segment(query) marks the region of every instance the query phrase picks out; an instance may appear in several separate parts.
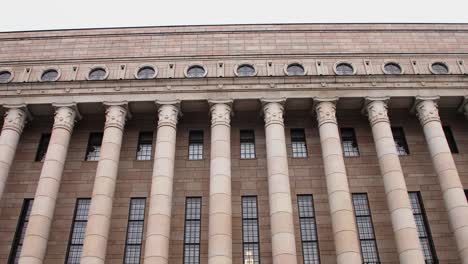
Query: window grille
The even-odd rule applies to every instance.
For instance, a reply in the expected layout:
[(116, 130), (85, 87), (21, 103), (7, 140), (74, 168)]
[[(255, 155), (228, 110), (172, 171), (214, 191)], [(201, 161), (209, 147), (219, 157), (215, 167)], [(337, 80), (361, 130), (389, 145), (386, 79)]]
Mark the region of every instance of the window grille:
[(203, 158), (203, 131), (199, 130), (194, 130), (189, 132), (189, 160), (202, 160)]
[(258, 218), (257, 201), (257, 196), (242, 196), (242, 219), (243, 241), (243, 255), (244, 263), (253, 264), (260, 264), (259, 236)]
[(88, 221), (88, 213), (90, 205), (91, 199), (87, 198), (82, 198), (77, 200), (72, 228), (67, 253), (66, 260), (65, 264), (80, 264), (80, 262), (87, 223)]
[(202, 200), (201, 197), (190, 197), (186, 199), (185, 221), (184, 242), (184, 264), (200, 264), (200, 245), (201, 223), (201, 204)]
[(102, 141), (103, 137), (103, 133), (91, 133), (89, 138), (86, 155), (85, 160), (88, 161), (98, 161), (100, 156)]
[(19, 263), (19, 259), (21, 252), (23, 244), (24, 238), (28, 224), (31, 211), (33, 203), (33, 199), (24, 199), (22, 208), (18, 222), (17, 228), (15, 234), (8, 262), (10, 264), (15, 264)]
[(138, 140), (137, 153), (137, 160), (151, 160), (152, 152), (153, 132), (140, 132)]
[(255, 157), (255, 135), (253, 130), (241, 130), (240, 133), (240, 158), (243, 159), (254, 159)]
[(305, 133), (304, 129), (291, 129), (291, 133), (292, 153), (294, 158), (306, 158), (307, 156), (307, 150)]
[(38, 147), (35, 160), (37, 162), (42, 162), (46, 159), (45, 158), (50, 140), (51, 136), (51, 134), (42, 134)]
[(303, 253), (304, 264), (319, 264), (320, 262), (317, 231), (316, 226), (314, 207), (313, 200), (313, 195), (298, 195), (297, 198), (299, 213), (300, 228), (301, 232), (301, 237)]
[(129, 217), (128, 222), (126, 242), (124, 260), (124, 264), (140, 264), (140, 260), (143, 237), (143, 235), (145, 212), (146, 198), (132, 198), (130, 202)]
[(353, 128), (342, 128), (340, 129), (341, 133), (341, 137), (344, 155), (346, 157), (355, 157), (360, 155), (356, 137), (355, 132)]
[(374, 230), (367, 194), (363, 193), (352, 194), (353, 203), (356, 219), (360, 242), (361, 248), (361, 252), (364, 264), (376, 264), (380, 263), (379, 257)]
[(395, 143), (396, 149), (399, 156), (404, 156), (409, 155), (409, 150), (405, 136), (404, 131), (402, 127), (392, 127), (392, 132)]
[(418, 192), (409, 192), (409, 196), (413, 213), (417, 228), (419, 236), (420, 243), (422, 248), (425, 259), (426, 264), (437, 264), (438, 261), (430, 230), (420, 193)]

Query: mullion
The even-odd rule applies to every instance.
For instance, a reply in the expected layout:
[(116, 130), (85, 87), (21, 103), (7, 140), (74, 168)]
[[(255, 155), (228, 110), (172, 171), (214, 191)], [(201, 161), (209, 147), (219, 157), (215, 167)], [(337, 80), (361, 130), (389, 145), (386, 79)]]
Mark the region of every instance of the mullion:
[[(124, 264), (140, 264), (141, 249), (143, 237), (144, 219), (144, 215), (146, 200), (145, 198), (132, 198), (130, 202), (129, 216), (126, 241), (124, 259)], [(136, 238), (131, 235), (136, 233)]]
[[(317, 227), (316, 229), (315, 215), (313, 203), (313, 195), (298, 195), (297, 197), (299, 213), (300, 228), (301, 232), (301, 236), (303, 255), (304, 264), (319, 264), (320, 260), (318, 244)], [(310, 238), (309, 236), (308, 232), (310, 232)]]
[(372, 215), (370, 210), (369, 201), (366, 193), (353, 193), (352, 196), (353, 205), (355, 213), (356, 221), (360, 243), (362, 256), (363, 258), (363, 263), (370, 264), (376, 264), (380, 263), (378, 251), (372, 218)]
[[(243, 196), (242, 199), (242, 227), (243, 249), (243, 255), (244, 263), (255, 264), (259, 264), (260, 262), (259, 234), (258, 217), (258, 211), (257, 196)], [(249, 241), (246, 241), (246, 237), (247, 237)], [(250, 257), (248, 259), (245, 257)]]
[(25, 233), (29, 222), (29, 218), (31, 211), (33, 203), (33, 199), (24, 199), (23, 204), (18, 222), (17, 228), (16, 230), (14, 239), (8, 262), (10, 264), (14, 264), (18, 263), (22, 248), (24, 240)]
[(184, 264), (200, 264), (200, 257), (201, 223), (201, 197), (187, 197), (186, 200), (185, 216), (184, 245)]

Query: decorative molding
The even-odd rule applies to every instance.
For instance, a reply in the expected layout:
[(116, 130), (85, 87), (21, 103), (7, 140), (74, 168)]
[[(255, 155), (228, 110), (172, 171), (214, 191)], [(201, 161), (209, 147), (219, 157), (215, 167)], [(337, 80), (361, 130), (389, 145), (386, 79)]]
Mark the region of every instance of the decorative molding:
[(429, 122), (435, 121), (440, 123), (440, 119), (438, 111), (438, 106), (436, 100), (434, 99), (428, 98), (430, 99), (424, 99), (420, 97), (421, 98), (417, 98), (417, 102), (416, 102), (415, 106), (417, 113), (416, 113), (419, 119), (422, 126), (423, 126)]
[(315, 109), (317, 117), (318, 125), (319, 127), (327, 123), (332, 123), (336, 125), (337, 124), (336, 113), (336, 99), (334, 100), (330, 98), (331, 99), (317, 99), (317, 103), (315, 107)]
[(285, 101), (285, 99), (262, 99), (261, 101), (263, 105), (263, 112), (264, 116), (265, 126), (266, 127), (273, 124), (278, 124), (282, 126), (284, 126), (284, 119), (283, 117), (284, 113), (284, 109), (283, 105)]
[(217, 125), (221, 125), (230, 126), (230, 119), (232, 111), (232, 100), (228, 101), (208, 101), (211, 105), (210, 109), (211, 115), (211, 123), (212, 127)]
[(175, 103), (171, 104), (165, 103), (167, 104), (160, 104), (159, 108), (158, 109), (158, 128), (162, 127), (163, 126), (169, 126), (174, 128), (175, 129), (177, 125), (178, 121), (179, 113), (179, 103)]
[(378, 98), (367, 97), (366, 100), (365, 111), (368, 116), (369, 121), (372, 127), (373, 126), (380, 122), (385, 122), (390, 123), (387, 110), (388, 107), (387, 102), (389, 98), (388, 97), (384, 97)]
[(2, 130), (13, 130), (15, 131), (19, 134), (21, 134), (23, 130), (27, 120), (27, 116), (28, 116), (26, 109), (25, 111), (26, 106), (24, 105), (20, 105), (17, 107), (11, 107), (3, 106), (8, 108), (8, 110), (5, 114), (4, 119), (4, 124)]
[(61, 105), (63, 106), (53, 105), (56, 107), (54, 119), (53, 129), (61, 128), (70, 131), (68, 132), (72, 132), (78, 115), (73, 106), (69, 105)]
[(106, 112), (106, 116), (105, 129), (109, 128), (110, 127), (115, 127), (119, 129), (123, 130), (124, 128), (128, 113), (127, 104), (128, 103), (104, 103), (107, 107)]

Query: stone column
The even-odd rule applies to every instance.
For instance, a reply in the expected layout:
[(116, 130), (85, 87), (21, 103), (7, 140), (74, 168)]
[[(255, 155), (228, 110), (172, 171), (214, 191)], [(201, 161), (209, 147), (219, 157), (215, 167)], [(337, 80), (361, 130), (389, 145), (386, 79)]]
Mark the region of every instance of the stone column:
[(435, 100), (439, 98), (428, 98), (418, 97), (416, 104), (417, 115), (423, 128), (424, 133), (431, 157), (434, 169), (438, 177), (446, 209), (448, 213), (451, 228), (455, 236), (458, 252), (463, 264), (468, 264), (468, 205), (455, 163), (449, 147), (443, 130), (438, 112), (438, 107)]
[(318, 99), (315, 107), (318, 123), (320, 138), (327, 188), (335, 246), (338, 264), (361, 264), (360, 246), (349, 188), (343, 156), (340, 135), (337, 124), (335, 103), (336, 99)]
[(10, 168), (14, 158), (19, 140), (26, 122), (27, 114), (25, 110), (26, 105), (20, 105), (16, 106), (3, 106), (8, 109), (5, 115), (4, 120), (4, 125), (1, 132), (0, 137), (0, 199), (2, 198), (4, 190), (9, 173)]
[(398, 251), (400, 263), (413, 264), (419, 263), (424, 264), (425, 262), (421, 248), (419, 238), (403, 173), (396, 148), (387, 112), (387, 106), (386, 101), (389, 98), (366, 98), (366, 109), (372, 130), (375, 145), (381, 173), (384, 181), (384, 186), (388, 205), (391, 216), (392, 225)]
[(59, 190), (71, 136), (77, 114), (75, 105), (55, 105), (56, 109), (53, 127), (50, 140), (41, 172), (30, 216), (23, 243), (22, 251), (20, 256), (19, 263), (24, 264), (35, 264), (43, 263), (47, 249), (47, 245)]
[(100, 156), (97, 167), (89, 213), (81, 260), (80, 264), (103, 264), (105, 261), (112, 211), (113, 201), (118, 171), (123, 132), (127, 115), (126, 103), (107, 103), (106, 118)]
[(208, 263), (213, 264), (232, 264), (232, 226), (231, 195), (231, 178), (230, 125), (231, 105), (232, 101), (219, 102), (211, 101), (211, 150), (210, 173), (210, 190), (209, 213), (209, 232)]
[(153, 170), (151, 188), (145, 246), (144, 264), (167, 264), (169, 257), (170, 229), (171, 219), (173, 183), (175, 157), (176, 139), (176, 129), (179, 113), (179, 109), (178, 102), (156, 102), (160, 105), (158, 111), (158, 123), (156, 144), (155, 149)]
[(267, 160), (268, 181), (271, 231), (272, 241), (272, 255), (274, 264), (282, 264), (284, 263), (293, 264), (297, 263), (296, 250), (295, 233), (293, 221), (293, 215), (289, 176), (287, 155), (285, 139), (283, 115), (284, 111), (282, 104), (285, 100), (262, 100), (265, 125)]

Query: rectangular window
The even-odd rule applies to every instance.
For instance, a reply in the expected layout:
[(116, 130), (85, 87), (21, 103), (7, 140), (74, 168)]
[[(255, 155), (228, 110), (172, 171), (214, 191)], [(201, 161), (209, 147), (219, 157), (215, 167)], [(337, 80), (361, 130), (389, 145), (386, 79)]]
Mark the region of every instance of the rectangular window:
[(396, 149), (399, 156), (402, 156), (409, 155), (409, 150), (405, 136), (404, 132), (402, 127), (392, 127), (392, 132), (395, 143)]
[(8, 262), (10, 264), (17, 264), (19, 261), (25, 234), (29, 220), (30, 215), (33, 203), (33, 199), (25, 199), (23, 203), (22, 208), (18, 222), (17, 228), (15, 234)]
[(306, 158), (307, 156), (307, 150), (305, 133), (304, 129), (291, 129), (291, 133), (292, 153), (294, 158)]
[(130, 202), (129, 217), (128, 222), (125, 252), (124, 260), (124, 264), (139, 264), (140, 262), (141, 251), (143, 236), (144, 222), (145, 212), (146, 198), (132, 198)]
[(419, 192), (409, 192), (409, 195), (414, 217), (416, 224), (419, 236), (419, 238), (424, 255), (426, 263), (430, 264), (434, 264), (438, 263), (438, 262), (430, 231), (429, 226), (424, 208), (422, 201), (421, 196)]
[(372, 219), (367, 194), (365, 193), (356, 193), (352, 195), (353, 203), (356, 219), (359, 236), (361, 247), (362, 259), (363, 257), (363, 263), (373, 264), (372, 263), (376, 264), (380, 263), (377, 247)]
[(37, 162), (43, 162), (45, 158), (50, 140), (51, 136), (51, 134), (42, 134), (38, 147), (35, 160)]
[(72, 229), (71, 231), (65, 264), (79, 264), (80, 262), (87, 223), (88, 221), (88, 213), (91, 199), (87, 198), (77, 199), (73, 221)]
[(101, 148), (103, 137), (103, 133), (91, 133), (89, 138), (86, 155), (85, 160), (88, 161), (98, 161), (100, 156)]
[(201, 204), (202, 200), (201, 197), (190, 197), (186, 199), (185, 221), (184, 242), (184, 264), (200, 264), (200, 245), (201, 223)]
[(318, 243), (316, 224), (313, 200), (313, 195), (298, 195), (297, 198), (299, 212), (299, 216), (301, 235), (302, 246), (303, 252), (304, 264), (318, 264), (320, 263)]
[(451, 129), (449, 126), (443, 126), (443, 130), (448, 144), (450, 149), (451, 153), (459, 153), (457, 145)]
[(255, 157), (255, 137), (254, 130), (240, 130), (240, 158), (243, 159), (254, 159)]
[(202, 160), (203, 158), (203, 131), (201, 130), (194, 130), (189, 132), (189, 160)]
[(244, 263), (255, 264), (260, 264), (259, 235), (257, 201), (257, 196), (242, 196), (242, 219), (243, 241), (243, 255)]
[(151, 160), (152, 152), (153, 132), (140, 132), (139, 134), (137, 150), (137, 157), (136, 155), (137, 160)]
[(356, 137), (355, 132), (353, 128), (341, 128), (340, 130), (343, 149), (344, 155), (346, 157), (353, 157), (358, 156), (360, 155)]

